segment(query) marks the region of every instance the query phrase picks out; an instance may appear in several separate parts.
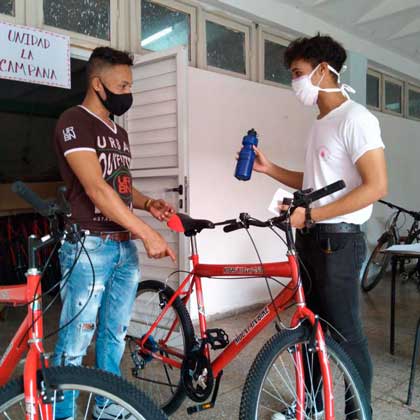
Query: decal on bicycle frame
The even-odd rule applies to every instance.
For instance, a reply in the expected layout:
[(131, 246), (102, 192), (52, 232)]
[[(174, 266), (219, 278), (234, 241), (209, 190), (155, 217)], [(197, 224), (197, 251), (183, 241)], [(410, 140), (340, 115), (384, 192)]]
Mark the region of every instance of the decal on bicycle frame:
[(269, 314), (269, 310), (266, 306), (255, 318), (255, 319), (251, 321), (249, 325), (234, 339), (235, 344), (238, 345), (255, 327)]
[(257, 266), (248, 267), (238, 266), (232, 266), (224, 267), (223, 269), (223, 273), (226, 274), (236, 274), (240, 275), (247, 274), (263, 274), (264, 272), (263, 268), (259, 265)]

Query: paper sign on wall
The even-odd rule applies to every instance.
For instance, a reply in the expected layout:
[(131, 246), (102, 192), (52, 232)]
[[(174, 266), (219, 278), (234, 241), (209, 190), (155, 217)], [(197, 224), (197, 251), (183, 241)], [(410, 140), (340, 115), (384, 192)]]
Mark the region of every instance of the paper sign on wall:
[(70, 50), (70, 38), (67, 36), (24, 26), (0, 22), (0, 78), (15, 80), (70, 89), (71, 85)]

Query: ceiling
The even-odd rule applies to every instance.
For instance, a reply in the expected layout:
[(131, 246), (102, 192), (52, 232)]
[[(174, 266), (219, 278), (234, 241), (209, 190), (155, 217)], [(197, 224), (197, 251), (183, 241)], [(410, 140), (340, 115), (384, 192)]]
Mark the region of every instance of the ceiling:
[(276, 0), (282, 3), (295, 7), (302, 11), (343, 29), (359, 37), (363, 38), (395, 52), (415, 62), (420, 64), (420, 0)]

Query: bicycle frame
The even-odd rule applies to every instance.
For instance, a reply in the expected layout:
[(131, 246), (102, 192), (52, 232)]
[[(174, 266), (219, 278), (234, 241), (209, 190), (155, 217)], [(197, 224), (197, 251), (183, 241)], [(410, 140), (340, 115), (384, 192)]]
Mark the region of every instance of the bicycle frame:
[[(156, 328), (177, 297), (181, 297), (184, 303), (188, 303), (195, 286), (197, 300), (200, 335), (201, 339), (205, 339), (207, 326), (202, 286), (202, 277), (237, 277), (250, 276), (250, 278), (261, 277), (278, 277), (291, 278), (290, 282), (274, 299), (274, 306), (272, 301), (263, 308), (242, 332), (238, 334), (220, 354), (211, 363), (214, 377), (220, 375), (222, 371), (260, 332), (276, 318), (277, 312), (282, 312), (291, 301), (296, 301), (297, 307), (291, 321), (291, 327), (297, 327), (302, 320), (307, 319), (315, 330), (315, 337), (317, 342), (319, 361), (324, 382), (325, 419), (334, 420), (334, 407), (331, 372), (327, 354), (324, 335), (321, 326), (313, 312), (306, 307), (304, 292), (300, 280), (297, 258), (294, 252), (287, 252), (288, 261), (262, 264), (225, 264), (221, 265), (207, 264), (200, 264), (195, 235), (191, 239), (192, 254), (190, 258), (192, 262), (193, 268), (180, 285), (161, 312), (159, 316), (141, 340), (142, 351), (165, 363), (181, 369), (181, 362), (172, 359), (149, 351), (145, 347), (145, 343)], [(305, 381), (303, 365), (303, 350), (299, 347), (294, 355), (296, 370), (297, 420), (303, 420), (305, 416)], [(163, 347), (176, 327), (177, 320), (175, 320), (168, 333), (166, 338), (159, 343)], [(183, 358), (175, 350), (165, 347), (165, 352)], [(210, 349), (208, 343), (205, 348), (205, 354), (210, 361)]]
[(48, 360), (44, 357), (43, 338), (43, 324), (41, 298), (42, 294), (41, 273), (35, 263), (35, 255), (37, 250), (52, 243), (53, 239), (43, 241), (31, 235), (28, 242), (29, 267), (26, 275), (27, 283), (22, 285), (0, 286), (0, 303), (10, 304), (14, 306), (27, 304), (28, 312), (0, 361), (0, 386), (5, 385), (9, 380), (22, 355), (27, 351), (27, 355), (24, 370), (24, 385), (26, 416), (26, 420), (39, 420), (37, 407), (40, 407), (43, 420), (53, 420), (51, 404), (45, 404), (40, 396), (38, 389), (37, 371), (43, 368), (42, 363), (43, 357), (45, 362), (44, 367), (48, 367)]

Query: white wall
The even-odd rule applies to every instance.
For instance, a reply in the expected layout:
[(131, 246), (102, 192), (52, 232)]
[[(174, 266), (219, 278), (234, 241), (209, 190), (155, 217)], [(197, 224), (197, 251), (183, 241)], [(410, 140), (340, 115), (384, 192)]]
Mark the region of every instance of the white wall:
[[(414, 210), (420, 210), (420, 165), (419, 161), (420, 153), (420, 122), (406, 119), (378, 112), (374, 112), (380, 122), (383, 140), (386, 146), (385, 154), (386, 152), (389, 182), (389, 194), (385, 199), (403, 207)], [(392, 212), (385, 206), (377, 203), (374, 207), (373, 216), (366, 227), (366, 231), (369, 245), (372, 246), (376, 243), (377, 238), (384, 229), (385, 223), (389, 216)], [(412, 219), (407, 217), (407, 222), (411, 223)], [(400, 233), (405, 233), (403, 229)]]
[[(264, 219), (271, 216), (267, 209), (269, 203), (278, 186), (274, 181), (263, 175), (254, 173), (250, 181), (240, 182), (234, 178), (235, 155), (241, 146), (242, 138), (250, 128), (255, 128), (260, 136), (260, 147), (274, 161), (289, 168), (299, 170), (303, 169), (304, 139), (315, 111), (299, 104), (291, 90), (273, 87), (198, 69), (189, 68), (190, 169), (190, 214), (194, 217), (218, 221), (237, 217), (240, 212), (247, 212), (256, 217)], [(207, 314), (213, 314), (267, 300), (268, 295), (264, 279), (244, 280), (204, 280)], [(198, 236), (198, 242), (202, 262), (224, 263), (259, 262), (244, 230), (226, 234), (220, 228), (214, 231), (207, 231)], [(285, 247), (269, 230), (253, 229), (263, 261), (278, 261), (284, 259)]]

